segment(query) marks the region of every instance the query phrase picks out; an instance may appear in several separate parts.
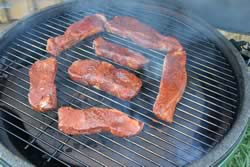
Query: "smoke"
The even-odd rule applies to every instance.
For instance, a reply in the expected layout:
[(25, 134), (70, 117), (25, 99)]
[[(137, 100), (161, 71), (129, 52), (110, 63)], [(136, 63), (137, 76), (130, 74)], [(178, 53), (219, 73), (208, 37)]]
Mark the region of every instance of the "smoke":
[(249, 23), (250, 8), (249, 10), (250, 1), (246, 0), (237, 0), (239, 1), (231, 0), (219, 0), (221, 1), (213, 0), (196, 0), (182, 1), (178, 0), (178, 5), (183, 7), (184, 8), (188, 11), (190, 11), (197, 16), (199, 16), (217, 28), (221, 28), (229, 31), (240, 32), (249, 33), (250, 31), (250, 21)]
[(158, 1), (150, 0), (137, 0), (136, 3), (130, 3), (127, 1), (118, 0), (114, 1), (111, 1), (110, 6), (114, 3), (119, 6), (122, 6), (125, 10), (136, 11), (136, 8), (140, 7), (140, 4), (144, 4), (149, 5), (153, 7), (157, 6), (170, 8), (182, 13), (189, 13), (202, 18), (209, 23), (214, 26), (214, 27), (236, 32), (250, 33), (250, 24), (249, 20), (250, 10), (249, 8), (250, 2), (249, 0), (219, 0), (221, 1), (215, 0), (187, 0), (189, 1), (181, 0), (156, 0)]

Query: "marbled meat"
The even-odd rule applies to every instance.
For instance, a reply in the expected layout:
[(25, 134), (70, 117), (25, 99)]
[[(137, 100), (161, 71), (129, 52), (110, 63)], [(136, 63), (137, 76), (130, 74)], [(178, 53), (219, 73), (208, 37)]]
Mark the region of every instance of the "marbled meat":
[(67, 134), (75, 135), (84, 134), (94, 134), (102, 132), (109, 132), (115, 136), (120, 137), (129, 137), (138, 134), (142, 130), (144, 125), (143, 123), (128, 117), (127, 115), (122, 112), (115, 109), (109, 109), (94, 107), (80, 110), (69, 107), (62, 107), (58, 110), (59, 124), (59, 130)]
[(96, 55), (99, 56), (107, 58), (112, 60), (115, 62), (119, 63), (119, 64), (136, 70), (145, 67), (143, 66), (149, 62), (149, 60), (139, 53), (123, 47), (119, 45), (109, 42), (100, 37), (96, 39), (95, 39), (93, 43), (93, 46), (95, 50)]
[(141, 22), (134, 18), (126, 16), (115, 16), (114, 18), (106, 23), (105, 26), (106, 31), (107, 31), (120, 36), (124, 38), (127, 38), (133, 41), (140, 46), (145, 48), (158, 50), (163, 51), (170, 51), (178, 49), (181, 47), (180, 43), (174, 38), (169, 36), (165, 36), (161, 34), (149, 26)]
[(30, 81), (30, 87), (28, 97), (29, 102), (33, 109), (36, 111), (42, 112), (54, 109), (57, 105), (57, 99), (56, 86), (54, 82), (56, 74), (57, 68), (57, 63), (55, 59), (53, 58), (48, 58), (44, 60), (39, 60), (34, 63), (30, 69), (29, 73)]
[(186, 63), (186, 54), (184, 50), (180, 49), (175, 51), (169, 52), (166, 56), (164, 60), (162, 76), (160, 84), (159, 92), (153, 107), (153, 111), (156, 116), (160, 119), (171, 123), (173, 120), (174, 115), (177, 103), (179, 102), (182, 97), (182, 95), (184, 92), (187, 82)]
[(88, 37), (103, 31), (104, 29), (104, 23), (106, 22), (106, 18), (104, 15), (100, 14), (94, 14), (96, 15), (87, 16), (83, 18), (83, 19), (79, 21), (74, 23), (67, 28), (64, 34), (56, 37), (50, 38), (48, 39), (47, 44), (47, 52), (55, 56), (59, 55), (62, 51), (67, 49), (77, 43), (81, 40), (85, 39)]
[(119, 98), (123, 100), (130, 100), (137, 95), (142, 85), (142, 83), (140, 79), (136, 76), (134, 74), (122, 69), (118, 69), (116, 68), (111, 64), (103, 61), (93, 60), (80, 60), (73, 62), (73, 64), (69, 67), (68, 72), (68, 73), (71, 79), (77, 82), (87, 85), (89, 85), (106, 92)]

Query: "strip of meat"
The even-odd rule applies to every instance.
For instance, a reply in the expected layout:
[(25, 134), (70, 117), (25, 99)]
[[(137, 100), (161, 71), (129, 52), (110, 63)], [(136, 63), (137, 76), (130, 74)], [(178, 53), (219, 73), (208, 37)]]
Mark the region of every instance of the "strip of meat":
[(48, 58), (44, 60), (39, 60), (34, 63), (31, 67), (29, 72), (30, 82), (30, 88), (28, 96), (29, 102), (33, 109), (36, 111), (42, 112), (54, 109), (57, 105), (57, 103), (56, 86), (54, 82), (56, 74), (57, 68), (57, 63), (55, 59), (53, 58)]
[(150, 61), (147, 59), (141, 54), (128, 49), (121, 46), (107, 41), (100, 37), (96, 39), (95, 39), (93, 43), (93, 47), (94, 45), (96, 55), (110, 59), (124, 66), (126, 66), (136, 70), (141, 68)]
[(104, 29), (104, 23), (106, 22), (106, 18), (104, 15), (100, 14), (94, 14), (96, 15), (87, 16), (83, 19), (79, 21), (74, 23), (68, 27), (64, 34), (53, 38), (49, 38), (47, 42), (47, 48), (46, 48), (48, 52), (49, 53), (55, 56), (59, 55), (62, 51), (67, 49), (77, 43), (81, 40), (85, 39), (88, 37), (103, 31)]
[(145, 48), (156, 49), (156, 50), (165, 51), (169, 51), (176, 50), (182, 47), (178, 41), (175, 38), (167, 36), (162, 35), (158, 32), (149, 26), (144, 24), (137, 20), (133, 18), (126, 16), (116, 16), (112, 19), (114, 20), (108, 21), (105, 25), (106, 31), (116, 34), (125, 38), (126, 38), (130, 39), (139, 45)]
[(77, 82), (87, 85), (93, 86), (96, 88), (104, 91), (121, 99), (125, 100), (129, 100), (133, 98), (133, 97), (137, 95), (142, 85), (142, 83), (140, 79), (133, 74), (125, 70), (115, 68), (113, 65), (106, 62), (94, 60), (80, 60), (73, 62), (73, 64), (69, 67), (68, 72), (71, 79)]
[(160, 84), (159, 93), (156, 99), (153, 109), (154, 114), (160, 119), (169, 122), (173, 122), (173, 118), (176, 106), (176, 105), (180, 100), (185, 89), (187, 82), (187, 75), (185, 66), (186, 62), (186, 53), (182, 49), (178, 49), (180, 50), (173, 51), (169, 53), (168, 54), (165, 58), (163, 66), (162, 78)]
[(93, 134), (103, 132), (109, 132), (114, 135), (120, 137), (129, 137), (138, 134), (143, 128), (144, 124), (136, 120), (130, 118), (122, 112), (114, 109), (110, 109), (100, 108), (94, 107), (80, 110), (69, 107), (62, 107), (58, 110), (59, 124), (59, 129), (63, 132), (67, 134), (75, 135), (80, 134)]

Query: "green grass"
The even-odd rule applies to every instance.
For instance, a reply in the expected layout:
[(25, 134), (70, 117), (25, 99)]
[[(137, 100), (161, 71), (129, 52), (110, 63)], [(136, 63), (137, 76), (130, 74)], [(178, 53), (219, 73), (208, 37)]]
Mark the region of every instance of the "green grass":
[(249, 125), (246, 133), (242, 142), (239, 147), (238, 147), (231, 160), (227, 163), (225, 167), (250, 167), (250, 125)]

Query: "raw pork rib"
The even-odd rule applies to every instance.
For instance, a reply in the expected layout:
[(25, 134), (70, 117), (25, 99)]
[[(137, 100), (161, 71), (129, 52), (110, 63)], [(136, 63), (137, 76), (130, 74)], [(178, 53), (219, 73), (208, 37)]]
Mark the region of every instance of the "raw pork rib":
[(64, 34), (53, 38), (49, 38), (47, 42), (47, 48), (46, 48), (48, 52), (49, 53), (55, 56), (59, 55), (62, 51), (67, 49), (77, 43), (81, 40), (85, 39), (88, 37), (98, 33), (104, 30), (104, 23), (106, 22), (106, 18), (104, 15), (100, 14), (94, 14), (96, 15), (87, 16), (83, 19), (79, 21), (74, 23), (68, 27)]
[(104, 57), (112, 60), (124, 66), (126, 66), (136, 70), (142, 68), (144, 68), (142, 67), (150, 61), (147, 59), (141, 54), (131, 50), (123, 47), (119, 45), (109, 42), (100, 37), (96, 39), (95, 39), (93, 43), (94, 49), (95, 47), (95, 52), (97, 56)]
[(112, 20), (107, 22), (105, 25), (106, 31), (116, 34), (125, 38), (131, 39), (133, 41), (137, 44), (145, 48), (154, 49), (162, 51), (170, 51), (178, 49), (181, 47), (180, 43), (174, 38), (173, 37), (161, 35), (161, 34), (149, 26), (131, 17), (125, 16), (115, 16)]
[(57, 63), (55, 59), (53, 58), (48, 58), (44, 60), (39, 60), (34, 63), (30, 69), (29, 73), (30, 81), (30, 88), (28, 96), (29, 102), (34, 110), (42, 112), (50, 110), (56, 108), (57, 104), (56, 86), (54, 82), (56, 74), (57, 68)]
[(94, 107), (80, 110), (69, 107), (62, 107), (58, 110), (59, 124), (59, 129), (64, 133), (73, 135), (80, 134), (93, 134), (103, 132), (109, 132), (118, 137), (129, 137), (138, 134), (143, 128), (144, 124), (136, 120), (130, 118), (122, 112), (114, 109), (109, 109)]
[(72, 63), (68, 70), (68, 73), (71, 79), (77, 82), (87, 85), (89, 85), (106, 92), (119, 98), (123, 100), (130, 100), (137, 95), (142, 85), (142, 83), (140, 79), (136, 76), (134, 74), (122, 69), (118, 69), (113, 66), (113, 65), (103, 61), (93, 60), (79, 60)]

